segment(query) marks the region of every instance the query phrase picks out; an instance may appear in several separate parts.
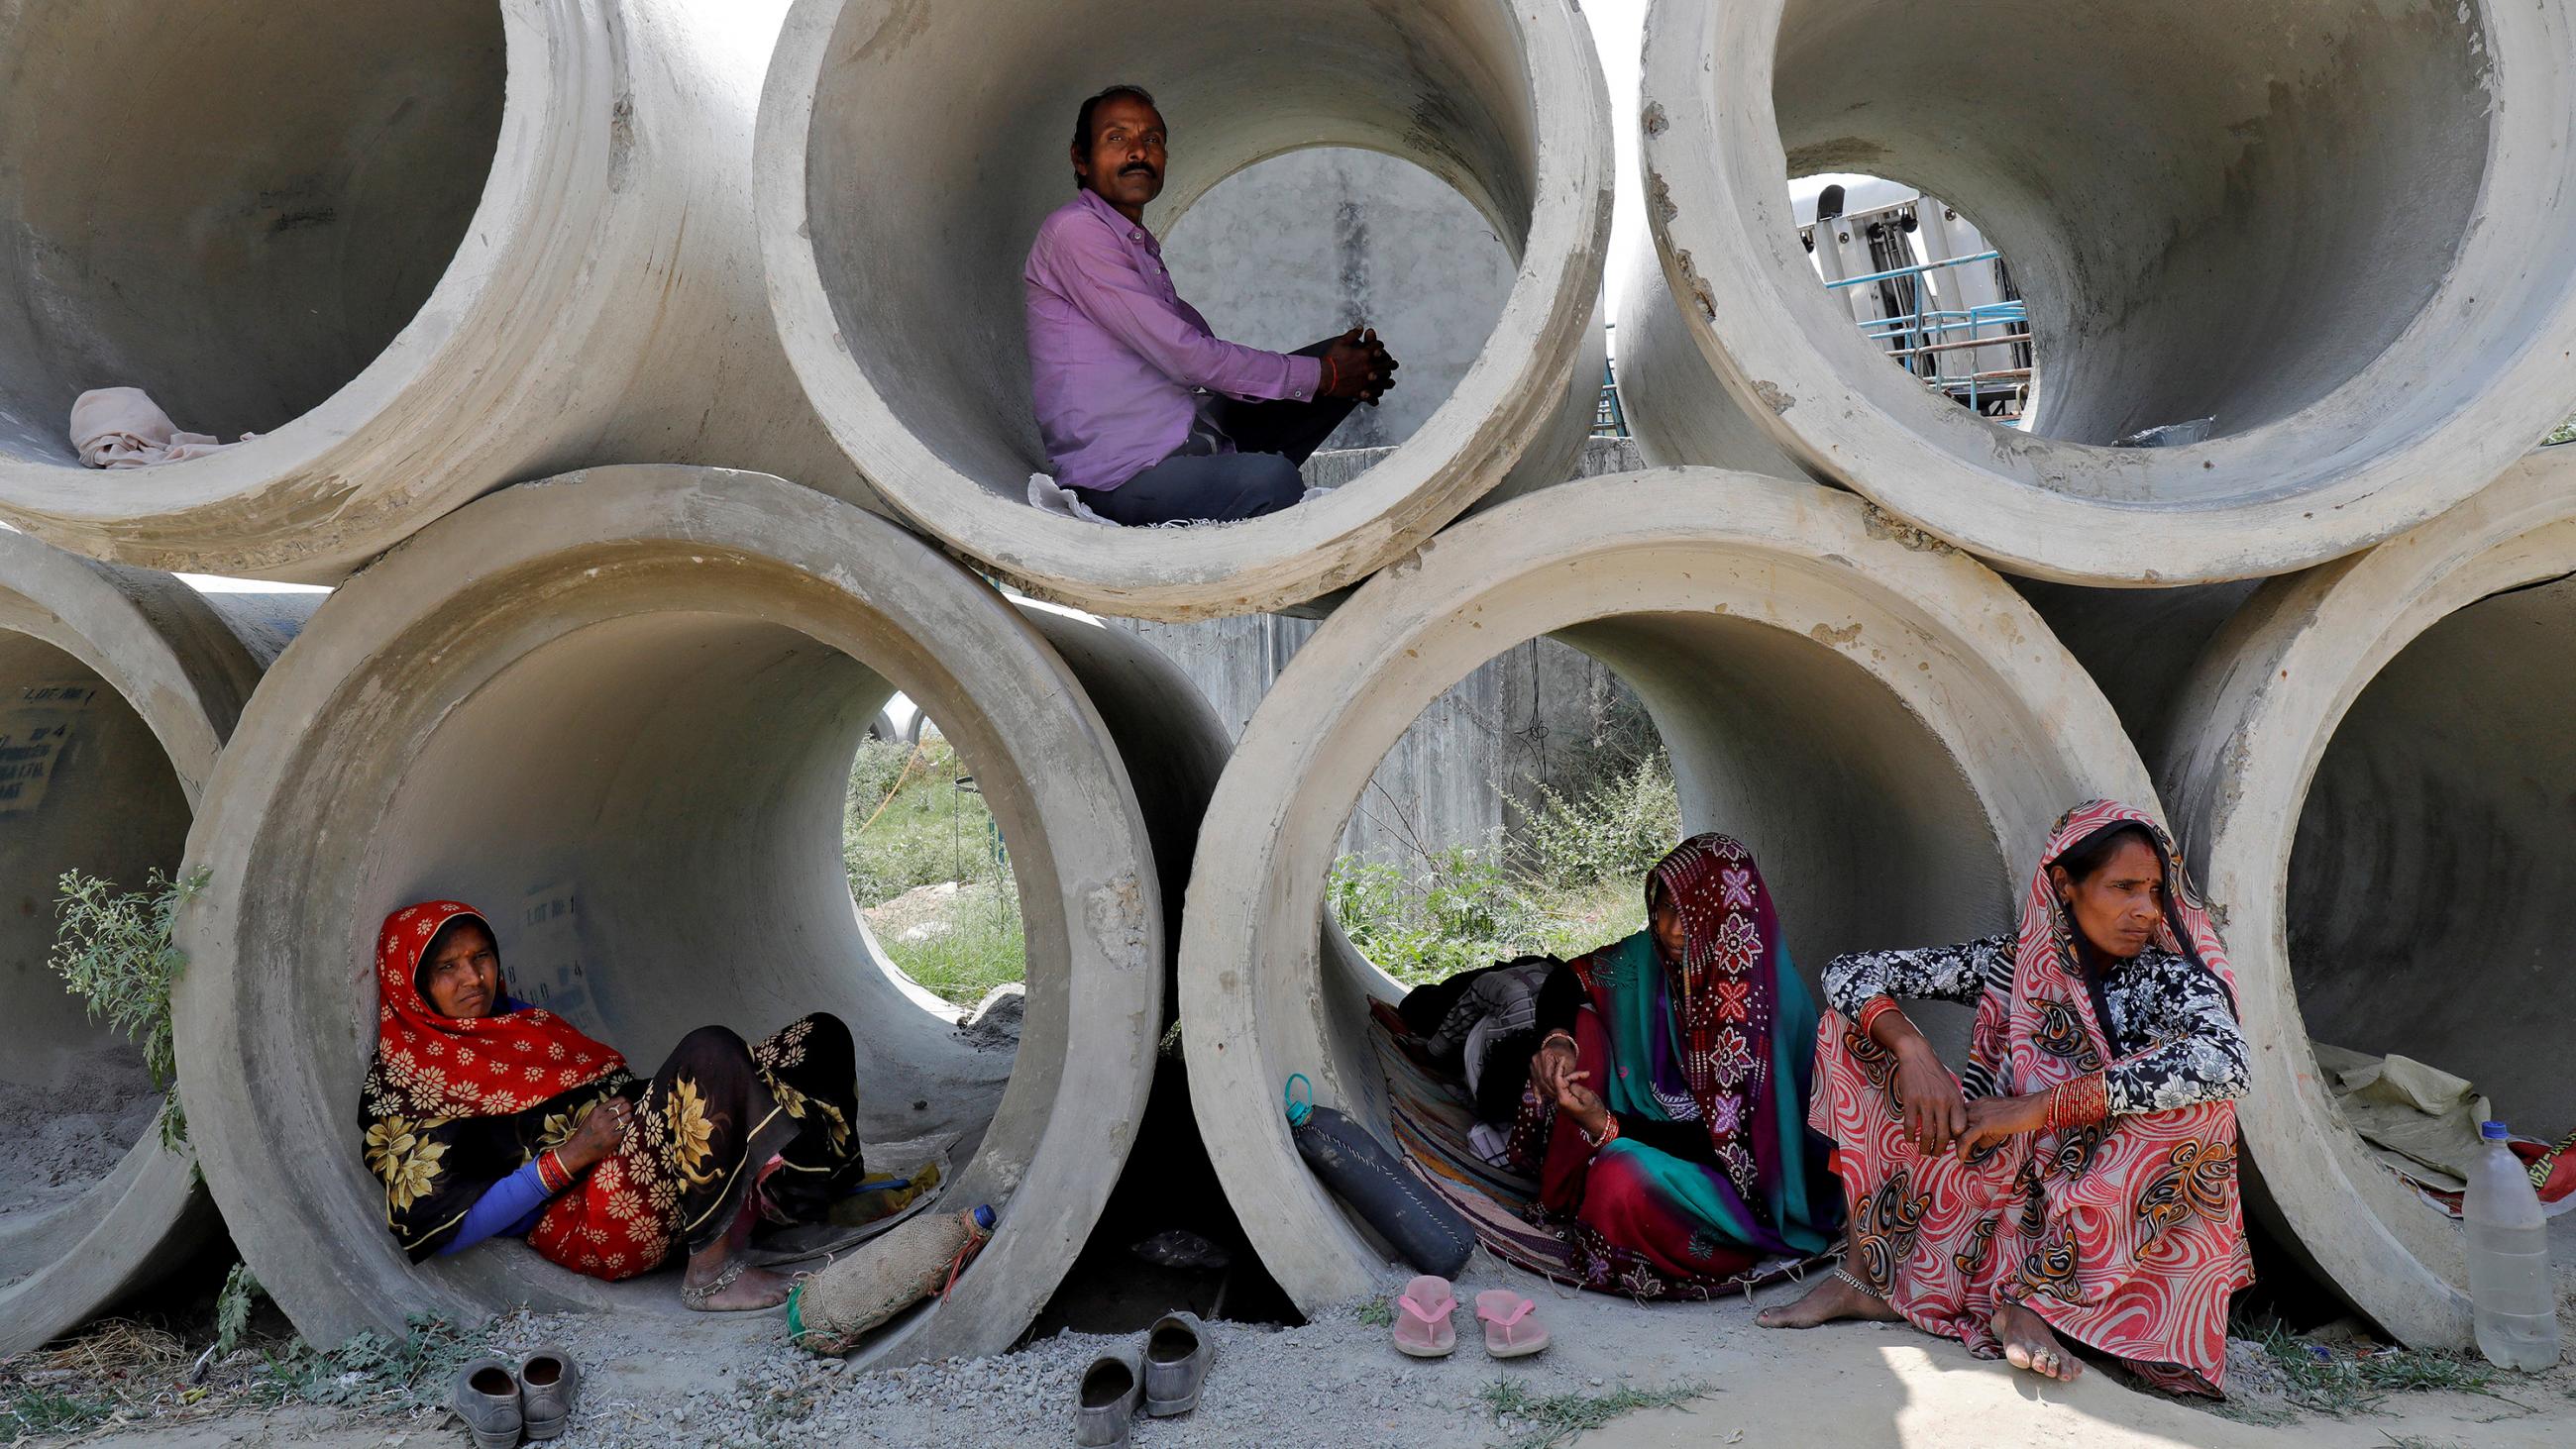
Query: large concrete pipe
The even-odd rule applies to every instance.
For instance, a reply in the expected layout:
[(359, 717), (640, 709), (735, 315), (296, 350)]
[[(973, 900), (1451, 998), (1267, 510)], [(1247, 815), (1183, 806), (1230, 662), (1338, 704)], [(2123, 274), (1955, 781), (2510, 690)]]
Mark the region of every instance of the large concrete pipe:
[[(0, 515), (65, 547), (131, 564), (329, 583), (438, 515), (499, 484), (608, 461), (707, 462), (775, 469), (857, 499), (865, 493), (798, 393), (766, 315), (751, 213), (751, 149), (759, 84), (786, 0), (425, 0), (172, 6), (147, 0), (0, 0), (0, 302)], [(83, 389), (141, 386), (186, 430), (258, 439), (209, 457), (104, 475), (82, 468), (66, 440), (67, 410)]]
[[(1931, 6), (1899, 0), (1658, 0), (1647, 21), (1639, 125), (1657, 267), (1628, 280), (1620, 329), (1623, 380), (1651, 460), (1753, 466), (1783, 452), (1815, 477), (1847, 486), (2013, 572), (2072, 582), (2156, 585), (2265, 575), (2343, 554), (2429, 518), (2489, 482), (2576, 404), (2576, 19), (2567, 0), (2178, 0), (2114, 6), (1987, 0)], [(1905, 181), (1957, 207), (2000, 249), (2027, 304), (2038, 374), (2027, 432), (1991, 424), (1933, 392), (1866, 342), (1802, 251), (1785, 180), (1824, 172), (1864, 172)], [(2112, 447), (2140, 429), (2213, 417), (2209, 440), (2180, 448)]]
[(200, 594), (172, 577), (82, 560), (17, 533), (0, 531), (0, 875), (9, 892), (0, 920), (0, 1356), (34, 1346), (95, 1313), (181, 1259), (215, 1227), (188, 1153), (162, 1147), (157, 1093), (137, 1046), (92, 1017), (52, 968), (58, 877), (73, 869), (139, 892), (154, 869), (176, 879), (193, 810), (254, 685), (309, 609), (312, 595)]
[[(2411, 1345), (2463, 1345), (2470, 1334), (2461, 1230), (2371, 1157), (2331, 1100), (2309, 1042), (2419, 1058), (2472, 1079), (2516, 1130), (2555, 1141), (2576, 1128), (2576, 1089), (2568, 1078), (2569, 942), (2576, 939), (2576, 736), (2576, 447), (2536, 452), (2465, 505), (2355, 558), (2264, 585), (2219, 634), (2182, 697), (2160, 771), (2183, 839), (2225, 915), (2257, 1077), (2239, 1118), (2262, 1192), (2252, 1195), (2352, 1303)], [(2565, 1230), (2553, 1234), (2563, 1276), (2576, 1255)]]
[[(948, 1300), (890, 1329), (871, 1352), (908, 1358), (999, 1351), (1027, 1325), (1086, 1237), (1135, 1134), (1163, 1017), (1167, 893), (1222, 754), (1225, 734), (1177, 676), (1137, 644), (1087, 619), (1018, 607), (902, 529), (848, 505), (762, 475), (669, 466), (601, 469), (507, 490), (433, 525), (335, 594), (248, 712), (188, 847), (216, 878), (180, 926), (192, 958), (179, 1063), (207, 1175), (246, 1259), (305, 1336), (324, 1342), (422, 1310), (474, 1315), (511, 1305), (679, 1314), (671, 1272), (612, 1286), (564, 1272), (506, 1241), (413, 1268), (396, 1249), (351, 1124), (375, 1032), (374, 988), (358, 966), (385, 911), (416, 897), (453, 895), (493, 912), (508, 978), (650, 1070), (686, 1030), (711, 1021), (759, 1033), (811, 1009), (837, 1012), (859, 1039), (863, 1141), (980, 1132), (948, 1200), (998, 1206), (1001, 1229)], [(841, 850), (847, 772), (868, 723), (895, 690), (924, 707), (969, 764), (1011, 851), (1027, 942), (1026, 1021), (1016, 1061), (962, 1042), (948, 1013), (871, 951), (848, 887)]]
[[(1570, 0), (1455, 0), (1391, 6), (1372, 0), (1215, 8), (1195, 3), (915, 6), (887, 0), (798, 0), (782, 35), (762, 107), (759, 202), (771, 297), (787, 352), (825, 424), (889, 504), (947, 545), (1035, 594), (1124, 616), (1179, 619), (1276, 609), (1352, 583), (1413, 547), (1524, 461), (1555, 482), (1582, 434), (1564, 430), (1570, 387), (1598, 382), (1573, 376), (1595, 309), (1613, 183), (1605, 85), (1584, 20)], [(1300, 146), (1360, 146), (1408, 159), (1460, 191), (1511, 250), (1518, 273), (1490, 336), (1448, 400), (1381, 465), (1318, 501), (1236, 527), (1126, 532), (1045, 515), (1027, 505), (1028, 478), (1048, 466), (1030, 410), (1020, 271), (1038, 222), (1073, 194), (1066, 145), (1081, 98), (1121, 79), (1151, 88), (1175, 131), (1167, 189), (1146, 220), (1159, 231), (1228, 174)]]
[(1181, 954), (1183, 1034), (1200, 1125), (1233, 1204), (1272, 1274), (1308, 1310), (1367, 1291), (1382, 1263), (1301, 1165), (1278, 1108), (1282, 1080), (1305, 1072), (1317, 1095), (1384, 1129), (1384, 1085), (1369, 1043), (1368, 999), (1398, 992), (1324, 921), (1326, 877), (1346, 820), (1381, 756), (1440, 693), (1497, 653), (1541, 634), (1575, 646), (1614, 668), (1643, 698), (1674, 764), (1687, 830), (1725, 829), (1752, 847), (1781, 902), (1793, 958), (1813, 974), (1837, 951), (1961, 939), (2007, 924), (2014, 891), (2059, 811), (2092, 795), (2150, 800), (2146, 771), (2092, 683), (2002, 580), (1957, 551), (1887, 522), (1863, 501), (1813, 484), (1684, 468), (1565, 483), (1450, 527), (1406, 565), (1364, 584), (1303, 646), (1250, 721), (1210, 808), (1228, 827), (1203, 836), (1192, 876)]

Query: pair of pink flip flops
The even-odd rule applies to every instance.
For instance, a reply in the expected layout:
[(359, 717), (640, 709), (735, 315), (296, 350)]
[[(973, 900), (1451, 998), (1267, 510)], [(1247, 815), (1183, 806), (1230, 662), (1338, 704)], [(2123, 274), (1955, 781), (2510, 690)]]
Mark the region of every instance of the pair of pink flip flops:
[[(1457, 1305), (1450, 1281), (1429, 1275), (1413, 1278), (1396, 1301), (1395, 1346), (1406, 1355), (1419, 1358), (1446, 1357), (1456, 1346), (1453, 1318)], [(1475, 1300), (1476, 1316), (1482, 1322), (1487, 1352), (1497, 1360), (1536, 1354), (1550, 1344), (1547, 1330), (1533, 1320), (1535, 1301), (1508, 1289), (1480, 1291)]]

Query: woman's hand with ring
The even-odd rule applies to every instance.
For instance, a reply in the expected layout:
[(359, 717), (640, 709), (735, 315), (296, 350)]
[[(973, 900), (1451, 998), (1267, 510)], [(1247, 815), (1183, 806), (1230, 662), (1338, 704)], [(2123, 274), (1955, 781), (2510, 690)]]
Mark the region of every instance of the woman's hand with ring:
[(602, 1101), (584, 1116), (573, 1134), (556, 1152), (566, 1168), (576, 1173), (583, 1171), (609, 1155), (621, 1141), (631, 1116), (631, 1105), (623, 1098), (611, 1096)]

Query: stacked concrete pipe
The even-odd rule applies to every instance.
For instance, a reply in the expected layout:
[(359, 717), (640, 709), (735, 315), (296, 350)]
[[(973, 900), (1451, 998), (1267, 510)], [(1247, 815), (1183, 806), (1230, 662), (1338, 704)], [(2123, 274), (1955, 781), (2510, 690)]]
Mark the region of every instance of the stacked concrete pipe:
[[(2340, 555), (2427, 519), (2489, 482), (2576, 405), (2576, 21), (2566, 0), (2189, 0), (2120, 7), (2001, 0), (1927, 7), (1902, 0), (1658, 0), (1647, 21), (1639, 124), (1654, 256), (1631, 255), (1618, 334), (1628, 409), (1650, 460), (1776, 469), (1785, 457), (2018, 574), (2077, 582), (2154, 585), (2266, 575)], [(1958, 208), (2000, 248), (2026, 298), (2036, 349), (2036, 408), (2025, 431), (1999, 427), (1932, 392), (1865, 341), (1803, 254), (1785, 180), (1824, 172), (1864, 172), (1906, 181)], [(2210, 440), (2172, 449), (2108, 447), (2136, 430), (2214, 416)]]
[(2178, 699), (2158, 769), (2183, 839), (2213, 898), (2222, 904), (2257, 1075), (2239, 1116), (2261, 1191), (2252, 1198), (2354, 1305), (2409, 1344), (2464, 1346), (2470, 1322), (2460, 1229), (2373, 1159), (2332, 1102), (2309, 1041), (2409, 1055), (2470, 1077), (2514, 1127), (2555, 1140), (2576, 1127), (2576, 1097), (2565, 1074), (2569, 942), (2576, 939), (2576, 859), (2568, 850), (2576, 764), (2576, 447), (2535, 452), (2465, 505), (2354, 558), (2263, 585), (2219, 633)]
[[(877, 1143), (960, 1129), (982, 1133), (947, 1201), (997, 1205), (1001, 1229), (949, 1299), (886, 1330), (874, 1358), (999, 1352), (1025, 1328), (1086, 1238), (1134, 1135), (1161, 1030), (1169, 901), (1226, 744), (1224, 732), (1167, 664), (1088, 618), (1015, 605), (911, 535), (859, 509), (762, 475), (666, 466), (601, 469), (510, 489), (436, 523), (342, 588), (259, 693), (188, 846), (216, 877), (180, 924), (193, 966), (182, 988), (181, 1085), (195, 1107), (204, 1168), (246, 1259), (305, 1336), (326, 1343), (360, 1328), (397, 1329), (412, 1310), (474, 1315), (517, 1304), (644, 1314), (681, 1312), (669, 1275), (609, 1286), (558, 1270), (507, 1242), (411, 1267), (383, 1226), (381, 1189), (356, 1150), (357, 1086), (374, 1047), (375, 988), (360, 969), (382, 914), (413, 898), (454, 895), (492, 913), (512, 989), (562, 1010), (649, 1071), (686, 1030), (712, 1020), (757, 1034), (811, 1009), (837, 1012), (859, 1038), (862, 1137)], [(1029, 948), (1025, 1025), (1016, 1060), (965, 1044), (948, 1013), (872, 952), (845, 879), (840, 835), (850, 760), (871, 719), (897, 690), (927, 711), (966, 760), (1009, 846)]]
[[(0, 254), (0, 516), (63, 547), (128, 564), (330, 583), (443, 512), (499, 485), (595, 463), (677, 461), (775, 469), (855, 499), (865, 491), (804, 404), (766, 314), (751, 212), (752, 139), (759, 87), (785, 0), (413, 0), (396, 8), (323, 2), (171, 10), (144, 0), (19, 0), (0, 9)], [(209, 457), (107, 476), (82, 468), (65, 437), (69, 406), (85, 388), (141, 386), (185, 429), (254, 441)]]
[(1209, 809), (1229, 827), (1201, 839), (1180, 953), (1183, 1033), (1200, 1127), (1232, 1202), (1266, 1265), (1306, 1311), (1370, 1291), (1384, 1263), (1302, 1167), (1278, 1108), (1283, 1079), (1304, 1072), (1321, 1100), (1384, 1127), (1384, 1081), (1370, 1048), (1367, 1003), (1400, 990), (1349, 948), (1324, 914), (1324, 883), (1346, 819), (1381, 755), (1445, 689), (1501, 650), (1546, 634), (1609, 663), (1643, 698), (1672, 760), (1687, 830), (1724, 829), (1750, 845), (1782, 902), (1792, 956), (1812, 976), (1834, 953), (1863, 947), (1962, 939), (2001, 927), (2054, 817), (2095, 795), (2153, 803), (2145, 768), (2090, 679), (2002, 580), (1958, 551), (1890, 521), (1860, 499), (1815, 485), (1705, 469), (1669, 469), (1569, 482), (1452, 525), (1410, 561), (1363, 584), (1301, 649), (1249, 723)]
[[(1372, 0), (1214, 7), (1194, 3), (905, 5), (885, 0), (798, 0), (782, 35), (761, 110), (759, 205), (772, 302), (786, 350), (818, 413), (888, 504), (941, 542), (1036, 595), (1123, 615), (1176, 620), (1281, 608), (1355, 582), (1407, 551), (1523, 464), (1540, 483), (1560, 479), (1587, 424), (1598, 373), (1595, 309), (1613, 185), (1605, 86), (1582, 15), (1568, 0), (1452, 0), (1391, 6)], [(1073, 194), (1067, 142), (1080, 99), (1117, 80), (1152, 89), (1174, 130), (1167, 191), (1146, 218), (1158, 231), (1226, 175), (1299, 146), (1358, 145), (1409, 159), (1460, 190), (1511, 249), (1519, 273), (1488, 342), (1447, 401), (1379, 467), (1317, 502), (1231, 528), (1119, 531), (1042, 514), (1026, 502), (1030, 475), (1047, 467), (1029, 407), (1020, 271), (1037, 224)]]
[[(142, 891), (152, 870), (177, 878), (189, 820), (255, 683), (309, 610), (311, 595), (201, 595), (174, 578), (78, 559), (14, 532), (0, 537), (0, 756), (10, 764), (0, 806), (0, 875), (12, 894), (0, 923), (0, 1080), (12, 1092), (60, 1093), (65, 1111), (97, 1112), (103, 1075), (129, 1080), (141, 1073), (141, 1051), (88, 1013), (51, 966), (57, 878), (73, 869), (111, 881), (122, 891)], [(31, 1347), (99, 1311), (174, 1264), (215, 1228), (187, 1151), (165, 1149), (156, 1123), (63, 1185), (87, 1187), (0, 1209), (0, 1356)], [(0, 1151), (21, 1164), (44, 1154), (32, 1125), (0, 1140)]]

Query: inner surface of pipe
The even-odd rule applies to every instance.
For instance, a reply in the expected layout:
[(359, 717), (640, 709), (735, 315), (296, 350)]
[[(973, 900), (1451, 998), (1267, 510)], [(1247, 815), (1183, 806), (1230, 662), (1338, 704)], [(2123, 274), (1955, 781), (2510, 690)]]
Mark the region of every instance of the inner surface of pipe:
[(1456, 188), (1486, 215), (1517, 262), (1531, 221), (1537, 157), (1534, 107), (1509, 10), (1486, 2), (1398, 8), (1362, 3), (1228, 8), (1219, 15), (1180, 0), (1117, 4), (1091, 0), (1026, 14), (1004, 7), (847, 5), (815, 97), (806, 184), (813, 254), (849, 355), (911, 434), (954, 471), (1007, 499), (1024, 496), (1028, 474), (1049, 466), (1031, 412), (1020, 274), (1040, 220), (1076, 194), (1068, 150), (1081, 99), (1116, 81), (1144, 85), (1171, 127), (1166, 188), (1145, 219), (1159, 235), (1206, 190), (1265, 157), (1320, 143), (1364, 147), (1411, 160)]
[(8, 883), (0, 909), (0, 1288), (48, 1265), (37, 1237), (57, 1246), (56, 1225), (76, 1239), (89, 1223), (54, 1220), (81, 1213), (82, 1196), (117, 1167), (138, 1143), (152, 1140), (161, 1094), (151, 1081), (138, 1046), (93, 1016), (54, 968), (58, 878), (71, 870), (108, 882), (113, 894), (144, 891), (151, 871), (176, 875), (192, 811), (163, 747), (148, 724), (99, 672), (62, 648), (27, 634), (0, 631), (0, 880)]
[(127, 384), (145, 389), (182, 428), (231, 440), (246, 431), (269, 432), (314, 407), (366, 369), (415, 315), (449, 265), (481, 198), (498, 142), (503, 104), (503, 7), (492, 0), (407, 0), (406, 4), (278, 3), (241, 7), (19, 0), (0, 12), (0, 298), (0, 448), (19, 461), (77, 465), (66, 432), (71, 403), (82, 390)]
[[(1643, 702), (1673, 770), (1685, 836), (1711, 830), (1732, 836), (1751, 851), (1775, 900), (1790, 959), (1813, 990), (1833, 956), (1856, 950), (1969, 940), (2010, 925), (2008, 870), (1973, 786), (1951, 748), (1866, 667), (1815, 638), (1728, 613), (1623, 614), (1576, 624), (1547, 635), (1607, 665)], [(1338, 999), (1343, 1011), (1364, 1013), (1367, 999), (1404, 989), (1326, 930), (1321, 957), (1339, 967)], [(1946, 1051), (1964, 1048), (1968, 1014), (1937, 1001), (1908, 1009)]]
[[(379, 815), (363, 895), (390, 908), (419, 899), (460, 898), (489, 913), (501, 938), (504, 974), (514, 995), (557, 1012), (622, 1053), (646, 1077), (690, 1029), (717, 1022), (754, 1041), (810, 1011), (829, 1011), (849, 1024), (860, 1046), (858, 1133), (867, 1144), (984, 1130), (1003, 1095), (1013, 1057), (969, 1045), (863, 934), (842, 859), (843, 800), (853, 754), (894, 687), (862, 662), (793, 628), (732, 610), (665, 607), (598, 618), (526, 652), (440, 711)], [(553, 1296), (678, 1311), (662, 1278), (601, 1286), (505, 1244), (495, 1251), (435, 1261), (417, 1270), (500, 1300)], [(347, 1026), (324, 1069), (354, 1092), (373, 1043), (372, 981), (333, 1008)]]
[[(2357, 376), (2417, 319), (2453, 267), (2483, 187), (2489, 142), (2486, 37), (2478, 9), (2441, 0), (2234, 0), (2100, 8), (2006, 0), (1928, 7), (1897, 0), (1790, 0), (1781, 7), (1772, 94), (1789, 175), (1857, 171), (1904, 180), (1973, 214), (2023, 283), (2044, 386), (2028, 431), (2067, 442), (2106, 445), (2143, 428), (2214, 416), (2216, 435), (2246, 432), (2297, 413)], [(1838, 362), (1857, 351), (1840, 335), (1815, 339)], [(1833, 332), (1836, 318), (1805, 307), (1800, 320)]]
[(2363, 690), (2333, 733), (2300, 813), (2289, 867), (2288, 944), (2299, 1009), (2314, 1040), (2378, 1055), (2402, 1053), (2472, 1080), (2519, 1135), (2555, 1142), (2576, 1128), (2576, 1087), (2564, 1071), (2571, 998), (2567, 968), (2576, 919), (2576, 735), (2576, 581), (2561, 580), (2495, 595), (2452, 613), (2409, 643)]
[(1391, 447), (1405, 441), (1451, 396), (1486, 344), (1515, 278), (1517, 256), (1463, 194), (1420, 166), (1383, 153), (1345, 148), (1307, 148), (1240, 170), (1203, 194), (1169, 226), (1164, 253), (1178, 291), (1206, 316), (1215, 335), (1253, 347), (1292, 352), (1353, 325), (1371, 326), (1400, 362), (1399, 383), (1376, 404), (1356, 407), (1318, 451)]
[[(886, 1328), (866, 1353), (931, 1357), (997, 1351), (1023, 1330), (1098, 1217), (1151, 1080), (1164, 935), (1151, 829), (1087, 686), (1027, 614), (915, 537), (855, 507), (763, 475), (687, 467), (618, 467), (505, 489), (432, 526), (335, 593), (253, 701), (188, 840), (189, 859), (215, 866), (215, 881), (181, 919), (180, 1070), (202, 1162), (245, 1258), (303, 1333), (321, 1342), (399, 1326), (412, 1311), (477, 1314), (514, 1304), (589, 1311), (680, 1313), (669, 1273), (604, 1285), (505, 1242), (413, 1266), (394, 1244), (356, 1133), (357, 1091), (375, 1047), (378, 1003), (365, 963), (384, 915), (420, 898), (461, 898), (492, 915), (508, 981), (651, 1072), (688, 1029), (718, 1023), (754, 1041), (810, 1010), (840, 1015), (857, 1042), (860, 1137), (878, 1147), (962, 1131), (943, 1205), (994, 1205), (1001, 1226), (953, 1294)], [(955, 1032), (955, 1013), (874, 953), (852, 898), (842, 851), (847, 780), (867, 727), (897, 691), (935, 720), (964, 761), (1011, 852), (1028, 968), (1018, 1050), (982, 1050)]]

